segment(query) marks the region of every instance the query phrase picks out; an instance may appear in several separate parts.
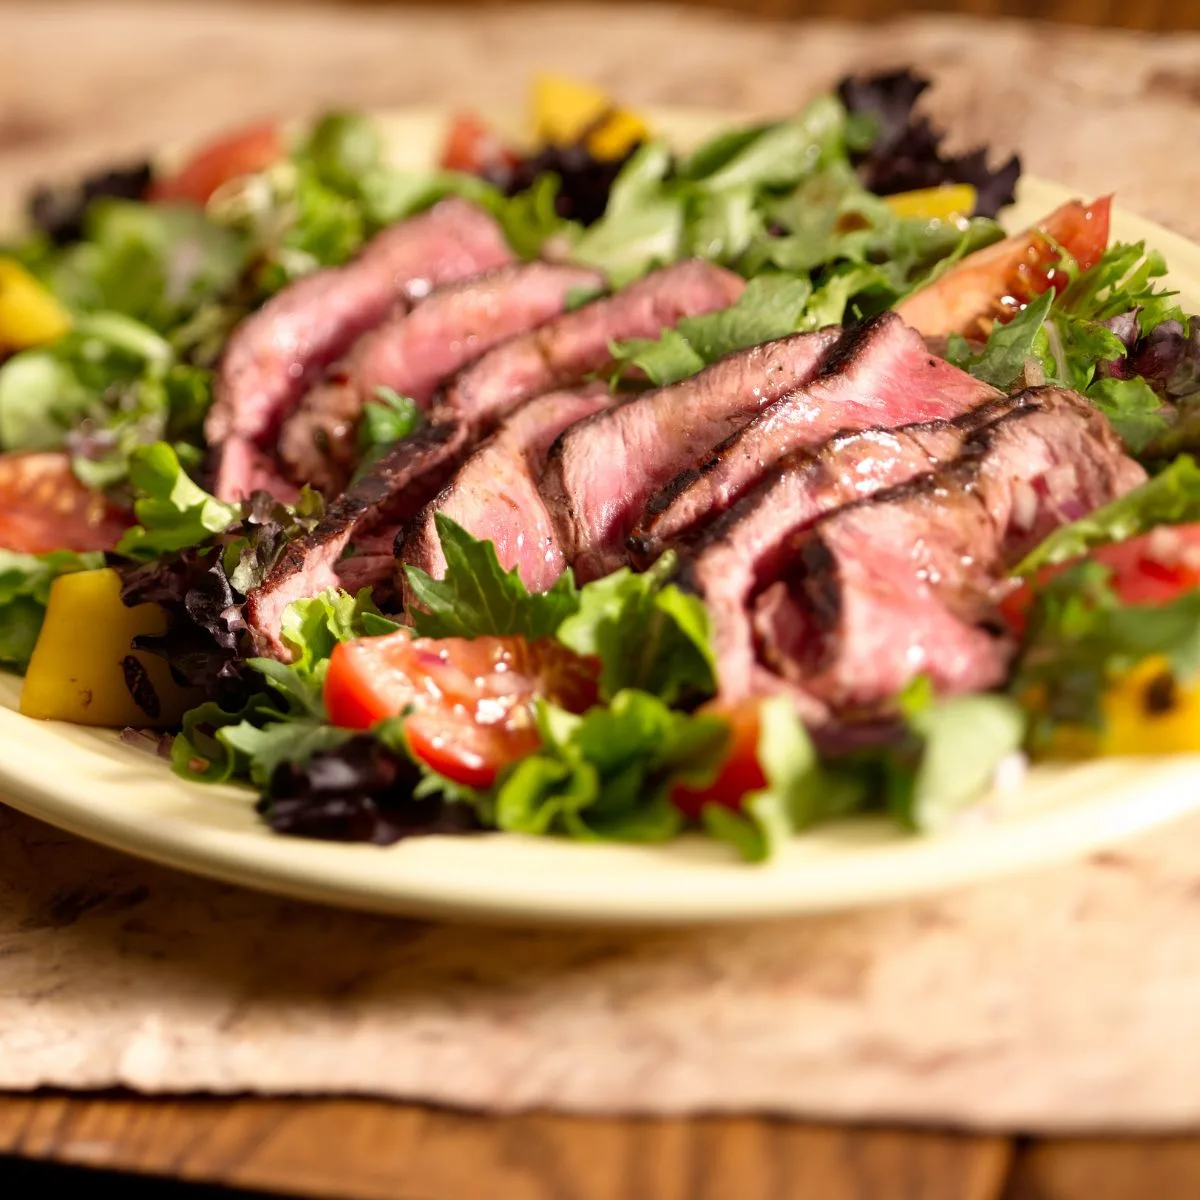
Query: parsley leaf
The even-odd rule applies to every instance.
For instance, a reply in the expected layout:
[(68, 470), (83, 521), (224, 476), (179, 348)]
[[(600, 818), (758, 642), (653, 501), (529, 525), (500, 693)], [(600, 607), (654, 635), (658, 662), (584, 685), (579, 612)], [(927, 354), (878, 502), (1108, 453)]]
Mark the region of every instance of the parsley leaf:
[(571, 572), (565, 572), (548, 592), (530, 594), (515, 568), (506, 572), (499, 563), (493, 542), (477, 540), (448, 516), (437, 512), (434, 523), (447, 563), (446, 574), (440, 582), (418, 568), (405, 567), (410, 587), (422, 607), (411, 612), (412, 625), (421, 636), (434, 637), (523, 636), (530, 639), (555, 633), (564, 618), (578, 608), (578, 594)]

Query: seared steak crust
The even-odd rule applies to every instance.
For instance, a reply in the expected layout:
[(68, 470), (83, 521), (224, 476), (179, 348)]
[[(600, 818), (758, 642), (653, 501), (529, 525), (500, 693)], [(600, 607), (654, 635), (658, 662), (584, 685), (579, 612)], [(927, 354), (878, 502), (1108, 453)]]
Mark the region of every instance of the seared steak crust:
[(308, 482), (328, 493), (343, 488), (358, 460), (357, 430), (363, 407), (383, 386), (428, 407), (439, 387), (462, 368), (498, 344), (560, 315), (573, 291), (602, 288), (603, 280), (599, 273), (580, 267), (534, 262), (501, 268), (488, 274), (438, 289), (409, 312), (401, 311), (360, 337), (346, 356), (332, 368), (324, 382), (305, 396), (281, 432), (279, 449), (294, 478)]
[(549, 393), (527, 402), (501, 424), (498, 430), (468, 458), (449, 485), (408, 524), (399, 556), (397, 584), (404, 586), (403, 566), (415, 566), (440, 579), (447, 566), (435, 531), (434, 512), (445, 513), (475, 536), (493, 541), (500, 562), (506, 570), (516, 567), (529, 590), (540, 591), (551, 587), (567, 565), (538, 486), (550, 445), (562, 431), (612, 403), (612, 394), (602, 382), (581, 390)]
[[(234, 439), (266, 447), (284, 419), (319, 375), (366, 331), (379, 324), (396, 306), (403, 308), (439, 286), (505, 265), (513, 258), (497, 223), (481, 210), (459, 199), (448, 199), (423, 214), (384, 230), (367, 244), (357, 258), (342, 267), (318, 271), (284, 289), (239, 325), (228, 342), (217, 374), (214, 403), (206, 421), (206, 438), (215, 449)], [(219, 456), (215, 488), (219, 496), (230, 500), (244, 489), (224, 458)]]
[(839, 329), (792, 336), (731, 354), (686, 380), (643, 394), (570, 428), (552, 448), (542, 487), (565, 554), (582, 580), (598, 577), (620, 567), (626, 559), (625, 541), (650, 495), (682, 471), (699, 461), (767, 405), (808, 382), (815, 375), (823, 357), (840, 335)]
[[(392, 569), (391, 541), (394, 529), (427, 502), (447, 480), (466, 452), (468, 433), (460, 424), (431, 425), (392, 448), (376, 465), (337, 500), (312, 532), (289, 543), (262, 586), (249, 595), (245, 615), (262, 653), (286, 659), (288, 653), (279, 639), (280, 620), (286, 607), (295, 600), (313, 596), (330, 587), (354, 585), (354, 589), (390, 580)], [(365, 540), (363, 559), (343, 557), (357, 540)], [(380, 529), (390, 531), (379, 538)]]
[(966, 442), (981, 428), (1029, 400), (1024, 396), (998, 398), (949, 422), (935, 421), (886, 430), (875, 429), (837, 435), (817, 449), (793, 454), (775, 466), (763, 481), (697, 535), (683, 550), (680, 582), (703, 597), (710, 614), (722, 696), (734, 702), (763, 687), (765, 673), (756, 671), (752, 626), (747, 607), (754, 595), (779, 578), (790, 562), (794, 537), (827, 513), (928, 472), (956, 459)]
[(826, 357), (815, 380), (771, 404), (719, 446), (699, 470), (687, 472), (649, 502), (644, 519), (634, 533), (635, 545), (650, 558), (671, 540), (720, 513), (754, 485), (772, 465), (791, 452), (821, 443), (838, 432), (872, 428), (889, 428), (922, 421), (950, 419), (1000, 394), (994, 389), (928, 352), (920, 336), (905, 325), (890, 311), (847, 332)]
[(867, 709), (889, 700), (919, 673), (927, 673), (941, 694), (993, 687), (1003, 679), (1013, 649), (994, 621), (993, 594), (1004, 572), (1054, 529), (1122, 495), (1144, 479), (1144, 471), (1126, 455), (1106, 419), (1078, 395), (1055, 387), (1026, 392), (1021, 406), (978, 431), (957, 460), (939, 470), (840, 509), (790, 540), (791, 566), (756, 600), (754, 619), (764, 661), (836, 709)]

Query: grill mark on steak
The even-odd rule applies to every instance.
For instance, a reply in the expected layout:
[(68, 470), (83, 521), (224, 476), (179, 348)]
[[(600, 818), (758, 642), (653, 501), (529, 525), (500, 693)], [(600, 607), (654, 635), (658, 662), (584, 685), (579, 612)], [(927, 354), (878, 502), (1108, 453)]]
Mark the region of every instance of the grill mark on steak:
[(837, 328), (799, 334), (730, 354), (690, 378), (639, 396), (570, 428), (551, 449), (542, 490), (555, 522), (562, 550), (584, 582), (619, 568), (626, 560), (625, 541), (649, 497), (678, 473), (699, 460), (769, 404), (811, 380), (825, 355), (841, 335)]
[(644, 556), (652, 558), (671, 541), (723, 511), (754, 485), (775, 462), (797, 450), (821, 443), (839, 431), (895, 427), (916, 422), (953, 418), (1001, 393), (929, 353), (920, 336), (889, 311), (847, 332), (828, 354), (815, 380), (771, 404), (718, 447), (709, 461), (650, 500), (644, 518), (634, 533), (635, 544)]
[(514, 409), (521, 401), (549, 391), (574, 386), (611, 363), (610, 342), (633, 338), (655, 338), (683, 318), (727, 308), (738, 298), (745, 285), (741, 278), (705, 260), (692, 259), (657, 270), (608, 297), (596, 300), (498, 346), (461, 373), (445, 392), (445, 405), (476, 420), (494, 419)]
[(1146, 478), (1141, 468), (1127, 457), (1106, 419), (1078, 395), (1052, 386), (1026, 392), (1024, 405), (979, 430), (953, 464), (835, 511), (791, 540), (792, 566), (755, 601), (754, 621), (764, 662), (836, 709), (870, 709), (887, 702), (919, 673), (928, 673), (940, 694), (980, 690), (1003, 681), (1013, 646), (997, 632), (992, 596), (1003, 572), (1057, 527), (1117, 498)]
[(246, 618), (260, 653), (286, 659), (289, 653), (278, 637), (283, 612), (292, 601), (316, 595), (327, 588), (343, 586), (343, 578), (351, 578), (357, 588), (389, 581), (392, 567), (391, 552), (379, 553), (373, 545), (347, 576), (343, 556), (356, 538), (407, 519), (437, 492), (460, 462), (468, 443), (468, 431), (460, 424), (444, 423), (427, 427), (392, 448), (375, 466), (340, 497), (313, 531), (289, 543), (261, 587), (247, 597)]
[(447, 566), (435, 528), (434, 513), (443, 512), (476, 537), (493, 541), (503, 569), (517, 568), (526, 588), (540, 592), (552, 586), (567, 565), (538, 486), (551, 444), (562, 431), (614, 402), (607, 386), (600, 382), (584, 390), (549, 393), (527, 402), (502, 422), (498, 430), (470, 456), (454, 477), (453, 481), (411, 521), (401, 536), (402, 551), (397, 549), (397, 586), (405, 588), (404, 566), (416, 566), (436, 578), (443, 578)]
[(330, 493), (343, 488), (360, 458), (357, 434), (363, 407), (384, 386), (414, 400), (423, 410), (428, 408), (438, 388), (457, 372), (492, 348), (561, 314), (573, 290), (602, 288), (603, 276), (587, 268), (538, 262), (507, 266), (479, 277), (438, 289), (410, 311), (398, 313), (359, 338), (346, 356), (331, 368), (325, 381), (303, 397), (296, 412), (285, 423), (279, 442), (280, 455), (294, 476)]
[[(430, 411), (431, 422), (421, 433), (394, 446), (337, 500), (316, 530), (293, 543), (260, 590), (247, 600), (248, 619), (263, 652), (286, 658), (287, 651), (279, 641), (279, 621), (285, 607), (294, 600), (315, 594), (337, 582), (335, 566), (354, 537), (406, 521), (438, 493), (479, 437), (530, 396), (556, 389), (549, 376), (577, 385), (596, 369), (600, 346), (607, 362), (609, 340), (656, 335), (682, 318), (731, 304), (745, 284), (739, 277), (701, 260), (693, 260), (654, 272), (612, 296), (591, 303), (496, 348), (458, 376)], [(498, 362), (504, 375), (505, 354), (511, 346), (532, 344), (551, 369), (522, 377), (521, 386), (497, 386), (497, 376), (485, 364)], [(388, 582), (391, 560), (370, 565), (364, 574), (368, 582)]]
[[(380, 323), (396, 306), (405, 307), (436, 287), (505, 265), (514, 260), (498, 224), (485, 212), (458, 198), (444, 200), (427, 212), (384, 230), (369, 242), (356, 258), (342, 267), (320, 270), (290, 285), (239, 324), (228, 342), (217, 373), (214, 402), (206, 420), (206, 439), (216, 449), (233, 440), (266, 447), (289, 412), (324, 369), (344, 353), (359, 336)], [(218, 455), (215, 490), (222, 499), (234, 499), (243, 489), (228, 458)]]
[[(783, 460), (754, 488), (683, 547), (679, 583), (703, 597), (710, 615), (721, 696), (735, 702), (762, 688), (765, 673), (756, 672), (753, 632), (747, 606), (754, 594), (778, 579), (787, 566), (794, 536), (831, 511), (918, 476), (954, 459), (977, 430), (1022, 404), (1036, 402), (1026, 395), (995, 399), (951, 421), (924, 422), (891, 430), (870, 430), (836, 435), (818, 449), (799, 452)], [(805, 543), (805, 551), (827, 553), (822, 542)], [(823, 573), (810, 563), (808, 576), (819, 579)], [(818, 607), (822, 596), (814, 594), (813, 603)]]

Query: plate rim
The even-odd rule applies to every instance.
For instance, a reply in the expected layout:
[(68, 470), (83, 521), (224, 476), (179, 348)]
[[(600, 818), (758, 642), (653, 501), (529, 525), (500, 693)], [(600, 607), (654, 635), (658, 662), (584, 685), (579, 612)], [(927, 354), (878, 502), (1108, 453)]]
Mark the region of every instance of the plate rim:
[[(5, 674), (0, 679), (0, 786), (5, 804), (74, 835), (178, 870), (295, 899), (378, 913), (518, 924), (671, 926), (794, 917), (915, 898), (1079, 857), (1200, 808), (1200, 755), (1100, 761), (1069, 769), (1117, 779), (1094, 796), (983, 829), (886, 841), (883, 850), (853, 850), (860, 866), (870, 859), (884, 868), (880, 878), (815, 894), (793, 882), (798, 872), (817, 877), (837, 872), (838, 855), (815, 863), (787, 857), (764, 866), (713, 861), (712, 846), (689, 838), (660, 847), (584, 846), (566, 841), (491, 834), (466, 839), (476, 846), (499, 844), (534, 862), (546, 857), (581, 862), (591, 852), (610, 854), (619, 873), (647, 859), (652, 873), (666, 870), (651, 895), (618, 887), (597, 895), (589, 872), (584, 883), (564, 889), (522, 876), (499, 892), (478, 886), (478, 870), (443, 872), (440, 884), (412, 868), (433, 846), (462, 844), (463, 838), (417, 838), (386, 848), (285, 838), (261, 826), (209, 836), (191, 820), (139, 812), (107, 794), (114, 786), (85, 772), (56, 782), (33, 752), (13, 754), (21, 743), (72, 748), (67, 760), (92, 752), (99, 764), (106, 736), (116, 743), (120, 734), (25, 718), (14, 710), (20, 678)], [(1166, 227), (1115, 206), (1114, 221), (1126, 239), (1142, 239), (1166, 256), (1173, 282), (1200, 297), (1200, 245)], [(391, 148), (402, 131), (416, 144), (430, 142), (452, 110), (448, 107), (419, 106), (376, 113)], [(652, 120), (670, 139), (683, 142), (736, 120), (738, 114), (663, 108), (648, 111)], [(1063, 185), (1035, 177), (1024, 177), (1012, 213), (1051, 207), (1080, 193)], [(165, 778), (158, 792), (182, 789), (204, 798), (245, 795), (241, 790), (189, 783), (170, 774), (168, 763), (150, 760)], [(377, 871), (361, 872), (364, 856), (400, 865), (380, 890)], [(800, 835), (797, 844), (818, 845), (840, 830), (837, 826)], [(679, 863), (680, 851), (698, 857), (699, 869)], [(135, 764), (142, 751), (121, 746)], [(694, 891), (701, 880), (711, 889), (702, 896)]]

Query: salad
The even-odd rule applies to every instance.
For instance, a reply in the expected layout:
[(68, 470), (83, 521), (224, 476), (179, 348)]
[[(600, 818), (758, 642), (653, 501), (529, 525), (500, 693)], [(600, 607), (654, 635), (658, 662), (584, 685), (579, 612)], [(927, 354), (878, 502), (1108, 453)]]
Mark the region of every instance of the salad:
[(1031, 761), (1200, 750), (1200, 469), (1191, 456), (1200, 408), (1200, 325), (1161, 284), (1167, 266), (1153, 247), (1109, 242), (1109, 198), (1072, 202), (1008, 237), (995, 218), (1014, 199), (1020, 161), (948, 153), (918, 106), (927, 81), (900, 71), (849, 80), (782, 120), (732, 128), (680, 155), (641, 117), (590, 86), (552, 76), (535, 83), (528, 141), (519, 143), (470, 113), (450, 121), (438, 166), (420, 173), (395, 168), (370, 117), (332, 112), (298, 133), (268, 122), (227, 134), (171, 168), (139, 162), (29, 196), (26, 233), (0, 248), (0, 665), (24, 676), (20, 705), (26, 716), (110, 727), (196, 782), (243, 784), (277, 833), (385, 844), (416, 834), (488, 831), (656, 843), (699, 829), (759, 861), (799, 830), (854, 813), (884, 811), (912, 832), (941, 829)]

